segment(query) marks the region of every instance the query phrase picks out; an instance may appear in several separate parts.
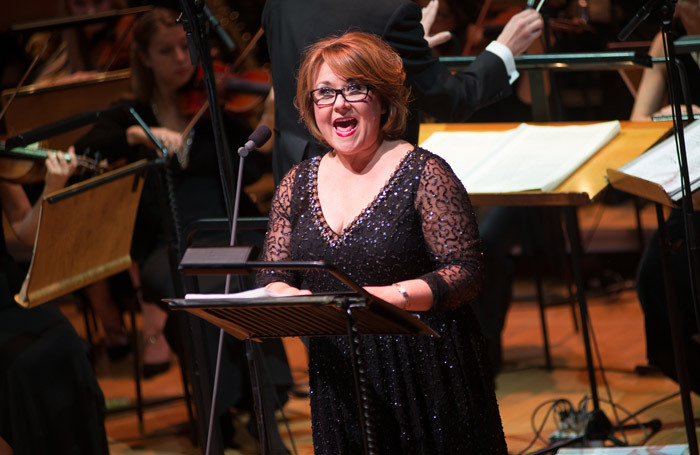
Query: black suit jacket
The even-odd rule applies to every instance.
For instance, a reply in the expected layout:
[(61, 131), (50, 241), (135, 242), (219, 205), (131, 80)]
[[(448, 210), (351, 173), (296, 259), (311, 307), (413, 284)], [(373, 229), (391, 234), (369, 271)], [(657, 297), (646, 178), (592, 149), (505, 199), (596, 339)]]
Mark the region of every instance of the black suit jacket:
[(413, 144), (417, 143), (421, 110), (441, 121), (465, 121), (477, 108), (495, 102), (511, 93), (507, 72), (501, 59), (493, 53), (483, 52), (466, 71), (453, 75), (433, 56), (424, 38), (420, 7), (409, 0), (353, 0), (349, 2), (334, 0), (266, 0), (262, 23), (265, 33), (271, 62), (275, 99), (275, 142), (273, 154), (273, 169), (277, 183), (293, 165), (307, 158), (321, 154), (325, 151), (300, 122), (294, 103), (296, 87), (296, 75), (305, 47), (331, 34), (341, 34), (349, 30), (356, 30), (379, 35), (399, 53), (403, 60), (412, 95), (411, 115), (404, 138)]

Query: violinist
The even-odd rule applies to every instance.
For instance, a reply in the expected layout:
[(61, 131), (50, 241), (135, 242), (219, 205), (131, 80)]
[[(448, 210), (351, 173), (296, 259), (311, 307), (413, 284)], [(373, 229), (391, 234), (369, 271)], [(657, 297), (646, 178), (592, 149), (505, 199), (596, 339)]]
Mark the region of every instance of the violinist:
[[(108, 454), (108, 447), (104, 425), (105, 411), (104, 398), (87, 355), (84, 345), (71, 324), (55, 306), (49, 303), (26, 310), (15, 303), (13, 297), (20, 287), (25, 274), (7, 252), (3, 228), (0, 222), (0, 454), (44, 453)], [(22, 187), (16, 183), (0, 180), (0, 208), (9, 221), (9, 226), (19, 240), (30, 245), (34, 242), (39, 218), (40, 202), (32, 206)], [(77, 160), (71, 149), (67, 161), (62, 154), (50, 153), (47, 158), (43, 196), (62, 188), (75, 169)], [(61, 232), (55, 232), (55, 242), (61, 242)]]
[[(177, 12), (160, 7), (141, 16), (134, 27), (131, 48), (131, 95), (119, 102), (134, 109), (145, 121), (153, 133), (169, 150), (168, 171), (172, 174), (179, 226), (183, 228), (201, 218), (226, 218), (227, 214), (211, 122), (207, 115), (197, 122), (192, 131), (184, 131), (190, 119), (181, 109), (184, 100), (196, 87), (194, 79), (196, 70), (191, 64), (185, 32), (176, 22)], [(148, 177), (137, 217), (131, 255), (139, 265), (140, 289), (143, 300), (145, 349), (144, 358), (146, 365), (157, 365), (169, 359), (168, 345), (163, 336), (165, 314), (153, 303), (176, 295), (170, 279), (165, 235), (162, 230), (159, 206), (157, 198), (159, 180)], [(114, 110), (99, 120), (88, 134), (76, 143), (76, 150), (98, 154), (112, 163), (122, 160), (131, 161), (147, 157), (156, 157), (159, 152), (143, 130), (126, 110)], [(245, 143), (250, 133), (249, 127), (230, 115), (224, 115), (225, 132), (231, 145)], [(245, 388), (220, 392), (222, 410), (241, 403), (248, 397)], [(247, 371), (227, 365), (222, 365), (222, 383), (247, 383)], [(255, 166), (255, 152), (246, 158), (244, 180), (246, 185), (258, 179), (261, 172)], [(259, 216), (256, 205), (242, 192), (240, 207), (240, 216)], [(287, 368), (274, 378), (280, 381), (280, 386), (291, 386), (291, 375)], [(246, 363), (244, 359), (234, 359), (244, 367)], [(228, 233), (225, 237), (217, 240), (228, 243)], [(202, 292), (213, 291), (199, 286)]]

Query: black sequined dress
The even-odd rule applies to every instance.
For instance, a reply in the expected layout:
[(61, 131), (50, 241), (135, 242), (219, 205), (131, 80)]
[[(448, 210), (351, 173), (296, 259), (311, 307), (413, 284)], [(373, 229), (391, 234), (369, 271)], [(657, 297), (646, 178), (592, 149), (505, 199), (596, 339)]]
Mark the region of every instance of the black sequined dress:
[[(440, 334), (440, 338), (421, 336), (364, 336), (373, 410), (371, 414), (378, 437), (378, 454), (506, 454), (507, 450), (490, 373), (484, 363), (484, 347), (479, 328), (468, 302), (477, 295), (482, 277), (482, 262), (477, 225), (467, 193), (448, 165), (441, 158), (417, 148), (405, 156), (374, 201), (341, 233), (333, 232), (324, 220), (317, 193), (317, 172), (321, 157), (305, 161), (290, 171), (281, 183), (273, 201), (264, 253), (264, 260), (321, 260), (333, 263), (361, 285), (388, 285), (398, 281), (420, 277), (428, 283), (434, 295), (433, 310), (420, 314), (420, 318)], [(316, 454), (355, 454), (363, 452), (356, 398), (346, 337), (319, 337), (310, 339), (309, 358), (313, 439)], [(345, 289), (338, 281), (320, 271), (296, 272), (264, 270), (258, 276), (258, 286), (281, 280), (297, 287), (304, 283), (314, 292), (334, 292)]]

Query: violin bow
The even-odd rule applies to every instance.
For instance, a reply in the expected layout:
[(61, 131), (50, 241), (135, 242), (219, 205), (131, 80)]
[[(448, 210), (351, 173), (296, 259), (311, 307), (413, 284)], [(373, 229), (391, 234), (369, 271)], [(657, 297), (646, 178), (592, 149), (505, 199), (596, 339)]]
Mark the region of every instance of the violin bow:
[(264, 32), (261, 26), (256, 33), (231, 66), (231, 71), (233, 71), (239, 66), (252, 50), (253, 48), (262, 36)]

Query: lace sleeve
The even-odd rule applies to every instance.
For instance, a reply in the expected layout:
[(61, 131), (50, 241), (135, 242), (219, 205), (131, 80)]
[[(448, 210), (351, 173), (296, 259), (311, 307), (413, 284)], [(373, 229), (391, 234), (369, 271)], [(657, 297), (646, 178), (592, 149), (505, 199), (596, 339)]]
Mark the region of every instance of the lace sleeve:
[[(298, 168), (296, 165), (282, 180), (274, 195), (271, 205), (267, 230), (261, 258), (264, 261), (291, 261), (290, 243), (292, 231), (291, 215), (292, 211), (291, 205), (294, 176)], [(294, 272), (286, 270), (261, 269), (256, 275), (256, 287), (262, 287), (272, 282), (281, 281), (298, 288), (300, 281)]]
[(448, 164), (441, 158), (433, 155), (428, 158), (422, 174), (415, 201), (415, 207), (421, 217), (423, 233), (428, 249), (435, 264), (435, 270), (421, 277), (431, 288), (434, 298), (433, 311), (440, 312), (452, 309), (475, 298), (479, 292), (483, 277), (483, 257), (476, 219), (467, 192)]

